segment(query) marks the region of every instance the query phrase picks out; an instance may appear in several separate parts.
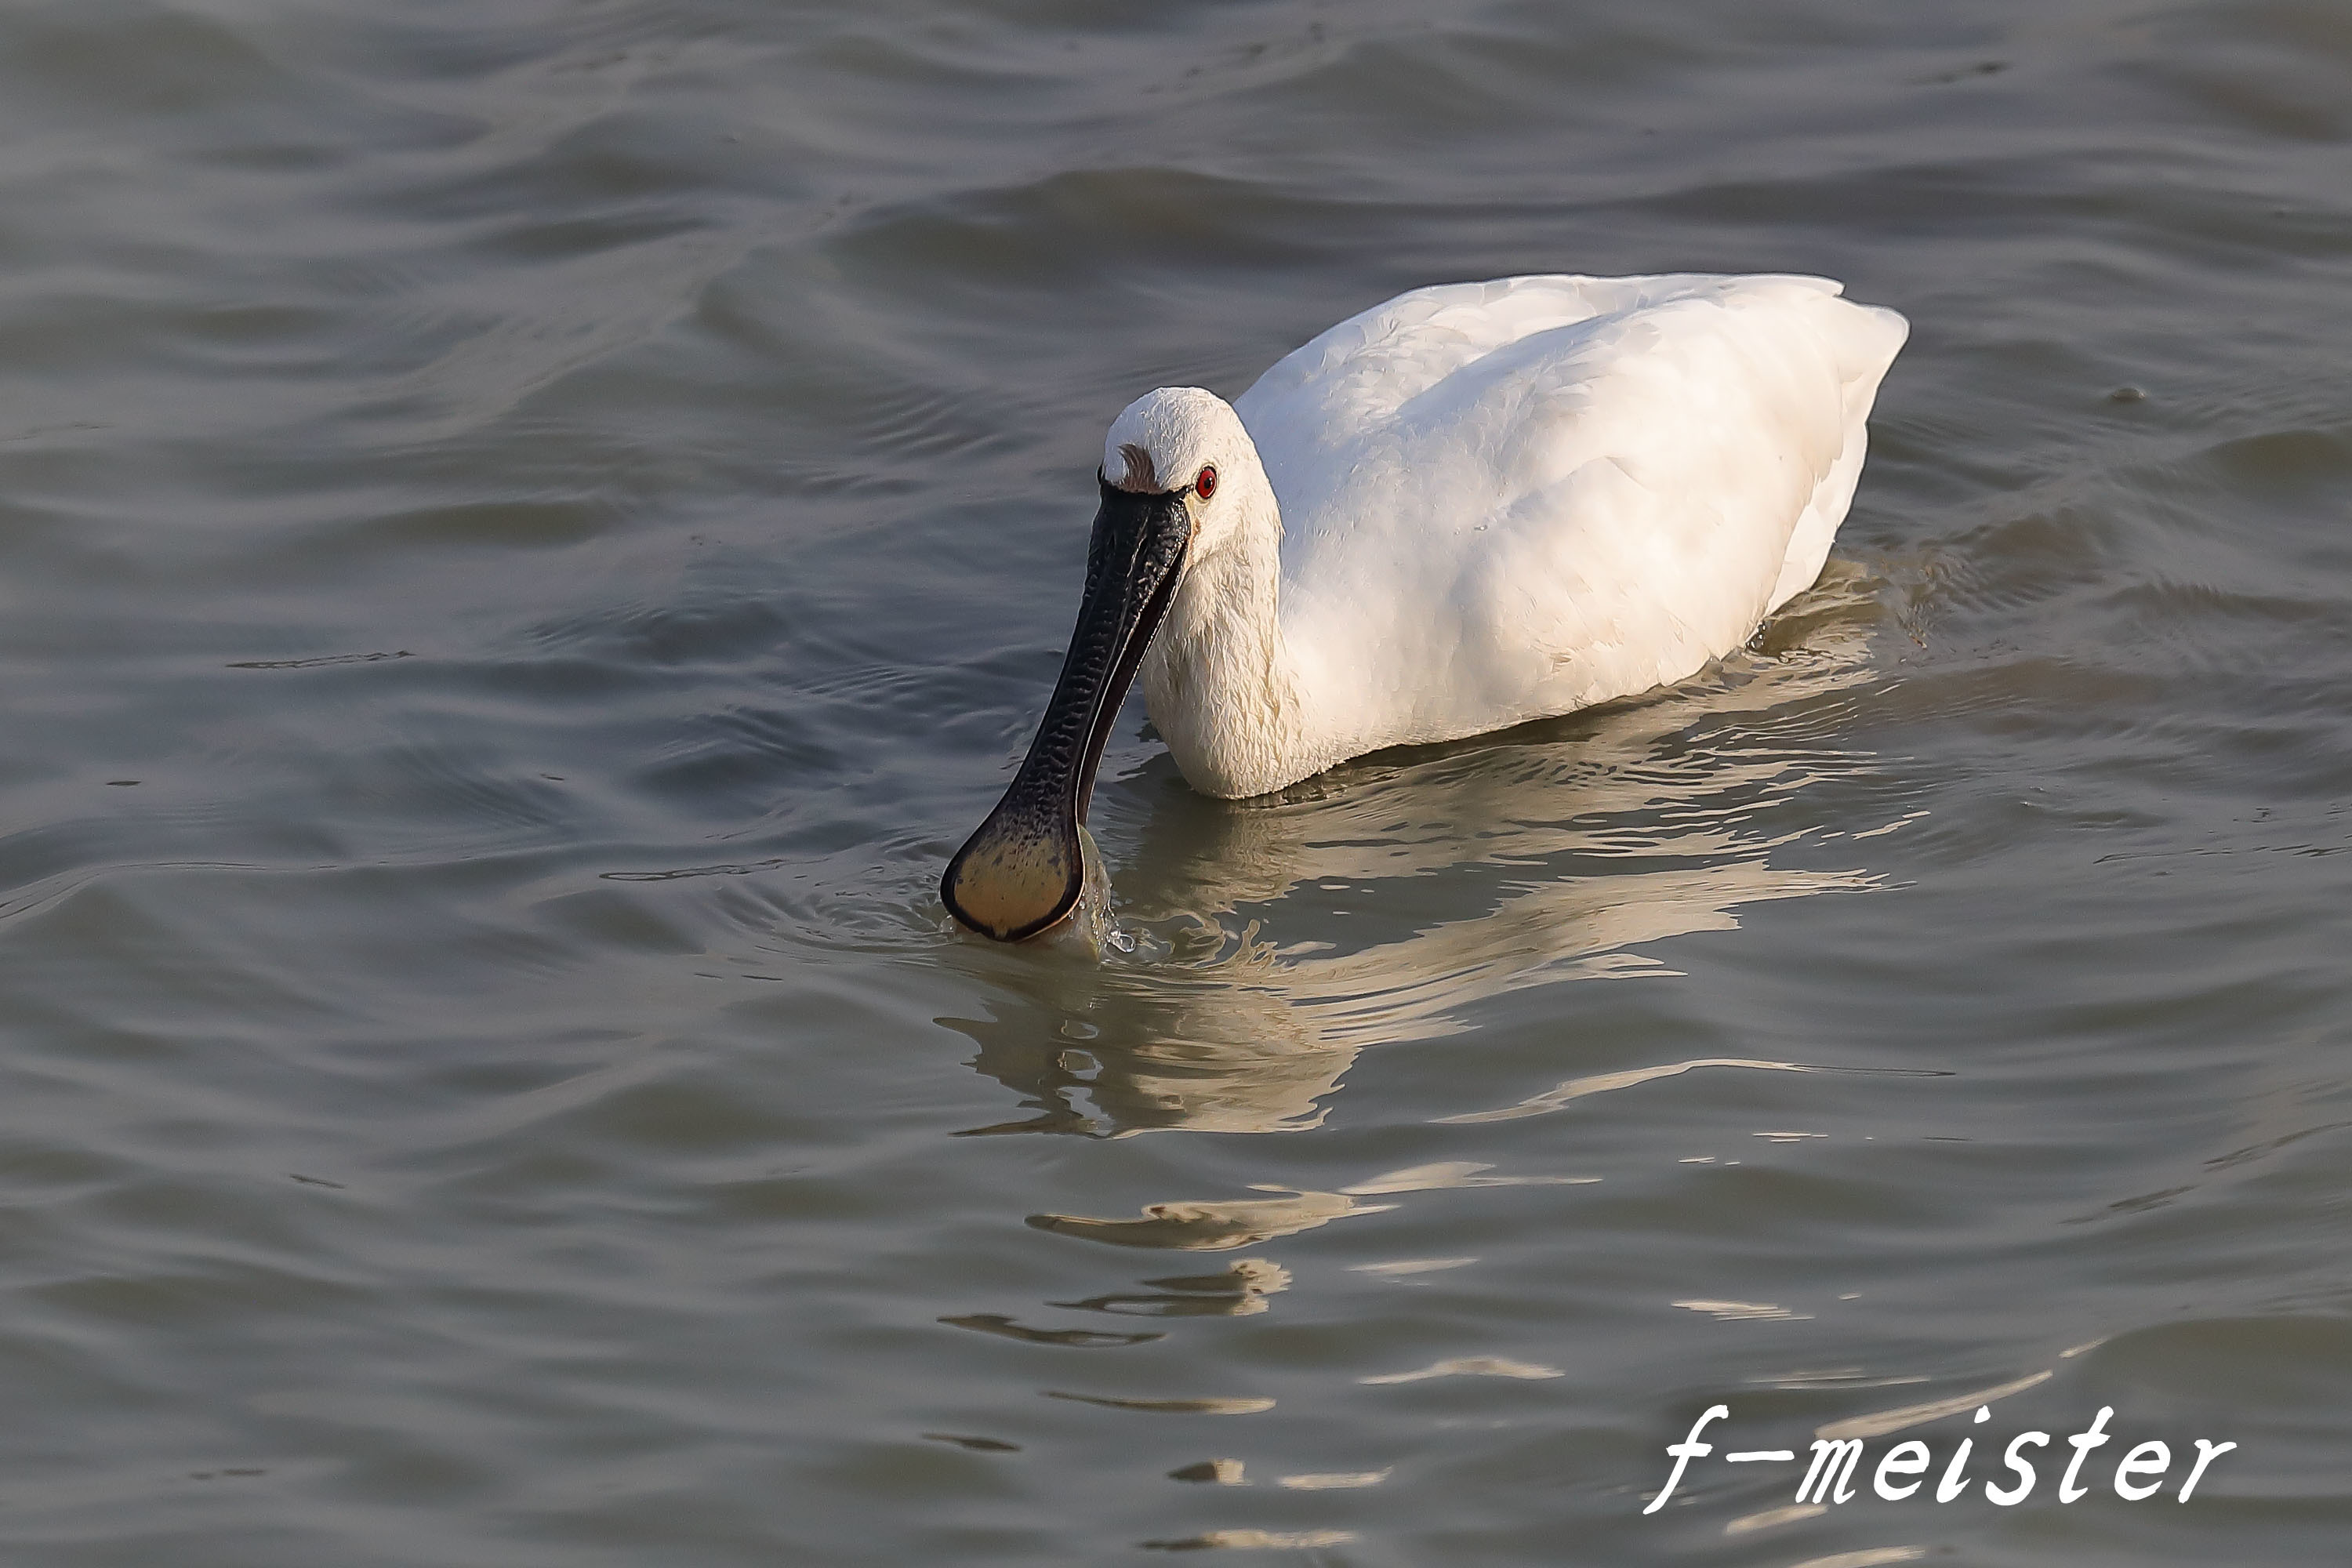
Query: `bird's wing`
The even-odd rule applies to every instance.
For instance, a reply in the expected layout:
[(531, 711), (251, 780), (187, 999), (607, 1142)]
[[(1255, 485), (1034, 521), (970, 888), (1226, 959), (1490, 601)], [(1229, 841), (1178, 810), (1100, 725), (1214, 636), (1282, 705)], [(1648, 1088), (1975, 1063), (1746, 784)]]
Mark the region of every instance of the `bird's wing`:
[[(1541, 275), (1417, 289), (1341, 321), (1278, 361), (1234, 405), (1266, 458), (1278, 497), (1318, 476), (1315, 471), (1392, 419), (1402, 406), (1464, 368), (1521, 338), (1636, 307), (1651, 297), (1698, 280), (1686, 277), (1611, 279)], [(1293, 471), (1274, 473), (1276, 463)]]
[(1366, 745), (1446, 738), (1571, 709), (1683, 678), (1742, 642), (1774, 602), (1795, 546), (1824, 552), (1851, 490), (1871, 395), (1901, 338), (1900, 318), (1838, 300), (1836, 284), (1815, 279), (1677, 277), (1617, 279), (1535, 278), (1418, 290), (1334, 328), (1278, 364), (1236, 405), (1258, 443), (1286, 515), (1284, 628), (1309, 681), (1333, 694)]

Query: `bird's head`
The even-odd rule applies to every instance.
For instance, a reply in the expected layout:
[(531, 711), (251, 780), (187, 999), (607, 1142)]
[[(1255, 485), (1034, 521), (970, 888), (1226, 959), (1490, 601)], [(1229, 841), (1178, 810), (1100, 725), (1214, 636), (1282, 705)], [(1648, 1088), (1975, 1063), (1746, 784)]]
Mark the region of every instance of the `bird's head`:
[(1217, 552), (1241, 528), (1241, 494), (1265, 480), (1255, 444), (1232, 406), (1214, 394), (1194, 387), (1159, 388), (1129, 404), (1107, 432), (1100, 474), (1106, 486), (1138, 498), (1173, 497), (1183, 504), (1192, 526), (1191, 562)]
[(1189, 563), (1219, 551), (1242, 525), (1233, 479), (1264, 488), (1265, 477), (1248, 434), (1229, 404), (1201, 388), (1160, 388), (1129, 404), (1109, 428), (1098, 479), (1100, 499), (1088, 547), (1085, 593), (1059, 680), (1022, 767), (996, 808), (950, 861), (941, 880), (941, 899), (960, 923), (997, 940), (1018, 941), (1044, 933), (1069, 917), (1085, 884), (1082, 835), (1097, 767), (1125, 694)]

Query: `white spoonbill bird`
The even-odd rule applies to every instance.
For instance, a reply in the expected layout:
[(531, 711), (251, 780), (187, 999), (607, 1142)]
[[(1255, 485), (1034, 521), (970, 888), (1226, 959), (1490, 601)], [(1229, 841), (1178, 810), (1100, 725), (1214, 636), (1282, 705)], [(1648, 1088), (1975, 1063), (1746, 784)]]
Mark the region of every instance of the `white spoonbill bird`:
[(1373, 749), (1475, 735), (1681, 680), (1744, 643), (1766, 616), (1816, 580), (1857, 484), (1874, 393), (1908, 331), (1896, 312), (1843, 300), (1838, 282), (1801, 276), (1668, 275), (1616, 279), (1544, 275), (1418, 289), (1338, 324), (1279, 361), (1232, 405), (1201, 388), (1159, 388), (1129, 405), (1108, 432), (1079, 618), (1034, 742), (1001, 803), (946, 868), (941, 896), (958, 921), (1000, 941), (1035, 937), (1068, 919), (1087, 882), (1085, 820), (1097, 763), (1126, 690), (1139, 670), (1153, 723), (1192, 787), (1228, 799), (1268, 793)]

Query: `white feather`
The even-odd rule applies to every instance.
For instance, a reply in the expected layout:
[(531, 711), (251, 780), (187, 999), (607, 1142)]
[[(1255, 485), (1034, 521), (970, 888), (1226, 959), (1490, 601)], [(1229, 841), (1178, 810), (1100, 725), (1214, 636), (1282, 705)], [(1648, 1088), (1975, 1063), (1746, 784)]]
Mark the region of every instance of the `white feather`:
[(1191, 784), (1229, 798), (1265, 793), (1381, 746), (1457, 739), (1681, 680), (1742, 644), (1767, 615), (1815, 580), (1854, 490), (1876, 386), (1908, 332), (1899, 314), (1840, 300), (1840, 285), (1814, 278), (1682, 275), (1621, 279), (1540, 276), (1416, 289), (1339, 324), (1278, 362), (1233, 405), (1196, 388), (1161, 388), (1131, 404), (1108, 432), (1105, 472), (1122, 473), (1121, 445), (1144, 447), (1163, 487), (1181, 488), (1213, 464), (1215, 492), (1192, 507), (1196, 533), (1167, 617), (1141, 668), (1150, 716)]

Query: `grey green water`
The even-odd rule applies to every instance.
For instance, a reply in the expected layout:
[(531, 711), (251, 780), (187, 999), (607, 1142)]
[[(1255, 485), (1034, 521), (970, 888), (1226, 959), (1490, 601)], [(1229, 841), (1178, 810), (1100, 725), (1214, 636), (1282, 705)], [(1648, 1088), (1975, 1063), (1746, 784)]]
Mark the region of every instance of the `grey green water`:
[[(748, 0), (20, 0), (0, 17), (0, 1560), (47, 1568), (1141, 1563), (1171, 1547), (1323, 1564), (2341, 1564), (2352, 1514), (2352, 13), (2332, 0), (2017, 4), (754, 4)], [(1136, 950), (1098, 965), (961, 938), (933, 897), (940, 864), (995, 798), (1059, 664), (1107, 419), (1155, 384), (1239, 390), (1289, 346), (1398, 289), (1524, 270), (1815, 270), (1913, 321), (1830, 574), (1743, 654), (1679, 689), (1474, 742), (1370, 758), (1261, 804), (1193, 796), (1130, 710), (1093, 813)], [(1850, 1501), (1793, 1500), (1822, 1432), (1870, 1434)], [(1899, 1441), (1933, 1451), (1920, 1493), (1885, 1501), (1870, 1478)], [(2049, 1431), (2027, 1499), (1996, 1504), (2004, 1446)], [(2113, 1436), (2060, 1501), (2066, 1439), (2107, 1407)], [(2166, 1489), (2125, 1501), (2116, 1460), (2168, 1443)], [(1726, 1405), (1664, 1504), (1666, 1446)], [(2235, 1443), (2176, 1501), (2197, 1438)], [(1933, 1500), (1963, 1437), (1965, 1495)]]

